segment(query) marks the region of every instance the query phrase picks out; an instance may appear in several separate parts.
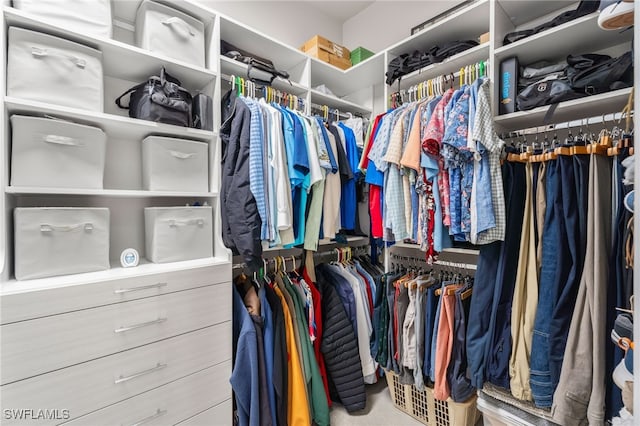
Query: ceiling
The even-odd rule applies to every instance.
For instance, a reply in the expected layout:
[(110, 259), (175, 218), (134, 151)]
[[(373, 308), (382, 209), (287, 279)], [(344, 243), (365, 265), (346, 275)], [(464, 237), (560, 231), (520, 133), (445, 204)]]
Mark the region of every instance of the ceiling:
[(374, 3), (374, 1), (341, 1), (337, 0), (321, 1), (304, 1), (306, 3), (320, 10), (325, 14), (343, 23)]

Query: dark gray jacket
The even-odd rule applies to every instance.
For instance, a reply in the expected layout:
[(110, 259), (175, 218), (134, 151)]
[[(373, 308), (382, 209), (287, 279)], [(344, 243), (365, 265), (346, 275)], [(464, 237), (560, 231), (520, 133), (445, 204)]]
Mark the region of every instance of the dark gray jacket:
[(222, 115), (223, 123), (220, 130), (223, 147), (221, 193), (222, 232), (224, 245), (233, 250), (234, 254), (241, 254), (245, 263), (253, 270), (258, 270), (262, 265), (262, 250), (260, 234), (261, 226), (261, 220), (259, 216), (255, 199), (250, 189), (249, 170), (250, 125), (251, 113), (247, 105), (236, 97), (235, 92), (231, 91), (223, 96), (222, 103)]
[(321, 344), (321, 350), (324, 356), (330, 389), (334, 387), (343, 406), (350, 412), (364, 409), (366, 405), (366, 395), (360, 359), (355, 332), (336, 290), (327, 277), (327, 271), (324, 265), (319, 265), (316, 269), (317, 284), (321, 295), (323, 332)]

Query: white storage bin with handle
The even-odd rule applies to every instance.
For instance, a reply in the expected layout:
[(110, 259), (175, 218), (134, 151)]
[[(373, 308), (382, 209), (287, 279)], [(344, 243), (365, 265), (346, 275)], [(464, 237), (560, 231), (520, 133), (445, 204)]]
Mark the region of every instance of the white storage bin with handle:
[(143, 187), (147, 190), (195, 192), (208, 192), (209, 188), (208, 181), (208, 144), (206, 143), (166, 137), (154, 136), (149, 136), (142, 141)]
[(162, 4), (148, 0), (144, 0), (137, 11), (135, 37), (138, 46), (164, 56), (202, 67), (205, 67), (205, 43), (204, 24), (191, 16)]
[(13, 0), (13, 7), (29, 13), (44, 21), (49, 22), (59, 27), (72, 30), (81, 34), (87, 34), (103, 38), (112, 38), (112, 25), (111, 21), (112, 13), (110, 0)]
[(105, 208), (16, 208), (14, 212), (15, 260), (15, 275), (18, 280), (30, 279), (97, 271), (109, 269), (109, 209)]
[(9, 96), (87, 110), (102, 112), (104, 107), (103, 98), (103, 73), (101, 52), (83, 45), (49, 35), (16, 27), (10, 27), (8, 38), (7, 91)]
[(11, 118), (12, 134), (11, 167), (11, 186), (18, 186), (65, 188), (80, 188), (103, 189), (103, 176), (105, 164), (106, 135), (100, 128), (49, 118), (14, 115)]
[(213, 241), (212, 208), (208, 206), (192, 207), (152, 207), (144, 209), (145, 219), (145, 234), (146, 258), (155, 263), (162, 263), (189, 260), (213, 256)]

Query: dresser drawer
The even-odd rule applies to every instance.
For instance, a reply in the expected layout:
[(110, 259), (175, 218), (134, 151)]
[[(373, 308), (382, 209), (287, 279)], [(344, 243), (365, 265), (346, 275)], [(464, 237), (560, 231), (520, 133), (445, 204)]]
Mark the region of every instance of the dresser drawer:
[[(232, 316), (231, 283), (225, 283), (153, 297), (5, 325), (0, 327), (2, 338), (0, 343), (1, 385), (139, 346), (215, 324), (230, 320)], [(229, 345), (230, 339), (224, 342)]]
[[(230, 363), (231, 321), (127, 351), (0, 387), (2, 410), (18, 408), (56, 408), (68, 411), (72, 420), (107, 406), (146, 392), (212, 366), (220, 384), (208, 379), (206, 387), (177, 386), (186, 394), (175, 400), (194, 398), (200, 393), (208, 401), (197, 406), (200, 411), (230, 396), (230, 392), (225, 390), (231, 373)], [(131, 424), (159, 408), (164, 409), (170, 405), (164, 402), (152, 408), (131, 404), (140, 408), (131, 412)], [(157, 399), (169, 395), (162, 392), (153, 397), (145, 397), (155, 405)], [(178, 421), (200, 412), (194, 408), (192, 412), (182, 414)], [(3, 420), (3, 425), (14, 424), (10, 421)], [(121, 424), (106, 420), (103, 424)], [(87, 420), (85, 424), (92, 425), (98, 424)], [(174, 395), (167, 400), (173, 404)], [(220, 395), (217, 402), (214, 395)]]
[[(13, 281), (2, 284), (0, 302), (0, 323), (5, 324), (121, 302), (134, 300), (219, 283), (231, 281), (231, 265), (227, 263), (219, 265), (194, 267), (192, 262), (179, 262), (179, 264), (192, 265), (183, 269), (169, 269), (169, 265), (141, 265), (135, 269), (136, 276), (117, 277), (124, 269), (75, 276), (55, 277), (44, 280), (35, 280), (19, 282)], [(83, 280), (81, 276), (95, 278), (92, 280)], [(67, 281), (72, 280), (73, 284)]]
[(233, 414), (232, 411), (233, 407), (232, 400), (230, 399), (182, 422), (178, 423), (181, 426), (227, 426), (233, 424), (232, 418)]
[[(231, 425), (231, 406), (230, 402), (231, 390), (229, 383), (229, 379), (231, 372), (231, 360), (214, 366), (117, 404), (102, 409), (64, 424), (66, 426), (85, 426), (142, 425), (148, 426), (155, 425), (173, 425), (202, 411), (214, 404), (221, 408), (215, 413), (219, 416), (214, 422), (198, 423), (202, 426), (223, 425)], [(226, 399), (229, 404), (224, 403), (219, 404)], [(207, 422), (212, 417), (206, 416)]]

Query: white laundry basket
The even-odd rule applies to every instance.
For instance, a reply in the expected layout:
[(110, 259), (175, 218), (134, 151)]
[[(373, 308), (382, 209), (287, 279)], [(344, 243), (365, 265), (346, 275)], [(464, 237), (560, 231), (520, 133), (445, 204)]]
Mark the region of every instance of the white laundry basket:
[(17, 280), (22, 280), (97, 271), (109, 269), (109, 210), (105, 208), (15, 208), (14, 213), (15, 261), (15, 275)]
[(200, 21), (193, 17), (163, 4), (148, 0), (144, 0), (137, 11), (135, 36), (137, 45), (152, 52), (189, 63), (201, 67), (205, 67), (205, 41), (204, 24)]
[(81, 34), (88, 34), (103, 38), (112, 38), (112, 13), (110, 0), (13, 0), (13, 7), (29, 13), (43, 20), (65, 29), (70, 29)]
[(208, 163), (208, 144), (206, 143), (174, 138), (155, 136), (149, 136), (142, 141), (143, 187), (147, 190), (170, 191), (205, 192), (209, 191), (208, 178), (209, 174)]
[(103, 112), (104, 107), (102, 55), (99, 51), (80, 44), (46, 34), (10, 26), (8, 38), (7, 92), (9, 96), (87, 110)]
[(81, 188), (102, 189), (106, 147), (106, 135), (100, 128), (55, 119), (15, 115), (11, 119), (12, 133), (11, 186), (22, 186), (64, 188)]
[(152, 207), (144, 209), (145, 219), (145, 234), (146, 258), (155, 263), (163, 263), (213, 257), (213, 242), (212, 209), (209, 205), (200, 207)]

